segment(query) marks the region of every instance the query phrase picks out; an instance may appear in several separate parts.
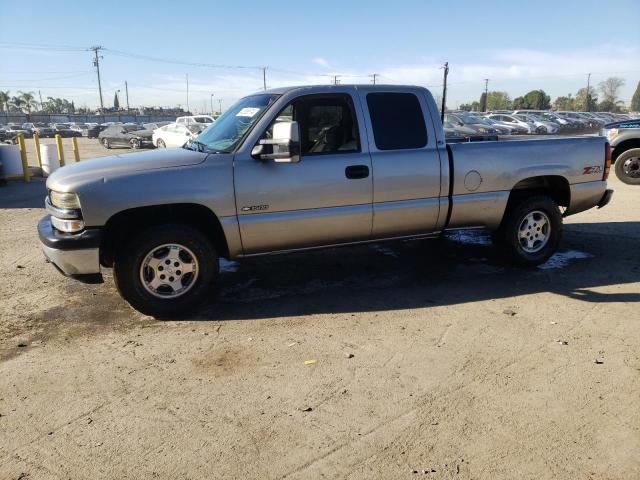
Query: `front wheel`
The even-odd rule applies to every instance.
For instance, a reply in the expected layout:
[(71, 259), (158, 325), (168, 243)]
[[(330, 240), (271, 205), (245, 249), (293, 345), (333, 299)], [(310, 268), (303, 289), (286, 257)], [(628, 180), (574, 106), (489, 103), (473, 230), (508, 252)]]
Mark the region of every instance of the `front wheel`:
[(628, 150), (617, 157), (615, 161), (615, 172), (617, 177), (624, 183), (632, 185), (640, 185), (640, 148)]
[(205, 299), (211, 286), (218, 275), (218, 258), (214, 247), (204, 234), (190, 226), (184, 225), (165, 224), (152, 227), (141, 232), (122, 247), (121, 251), (116, 252), (114, 263), (114, 277), (117, 288), (124, 299), (134, 308), (142, 313), (156, 317), (183, 316), (191, 311)]
[(166, 148), (166, 144), (165, 143), (162, 139), (158, 139), (157, 142), (157, 148)]
[(103, 138), (102, 140), (102, 144), (106, 149), (110, 149), (111, 147), (109, 140), (107, 138)]
[(549, 197), (542, 195), (536, 195), (523, 200), (510, 207), (507, 212), (500, 230), (494, 235), (494, 239), (503, 247), (510, 258), (517, 264), (523, 266), (535, 266), (546, 262), (557, 250), (562, 235), (562, 216), (556, 203)]
[(130, 144), (132, 149), (138, 149), (141, 147), (141, 143), (139, 139), (131, 139)]

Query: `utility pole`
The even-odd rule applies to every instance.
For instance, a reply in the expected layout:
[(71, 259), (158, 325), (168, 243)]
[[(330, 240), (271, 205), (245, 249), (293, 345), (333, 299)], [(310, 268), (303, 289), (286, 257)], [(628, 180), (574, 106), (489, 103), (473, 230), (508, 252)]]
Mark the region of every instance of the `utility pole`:
[(210, 100), (211, 112), (212, 116), (214, 114), (213, 103), (213, 99), (214, 95), (212, 92), (210, 95)]
[(217, 113), (222, 114), (222, 99), (218, 99), (219, 105), (219, 112)]
[(191, 112), (190, 111), (189, 104), (189, 78), (187, 73), (186, 75), (186, 97), (187, 113)]
[(485, 94), (484, 101), (482, 107), (482, 111), (485, 112), (486, 112), (487, 101), (488, 93), (488, 85), (489, 79), (484, 79), (485, 83)]
[(43, 109), (43, 104), (41, 92), (39, 89), (38, 91), (40, 102), (40, 108), (42, 112)]
[(441, 120), (443, 123), (446, 107), (446, 103), (447, 83), (447, 79), (449, 71), (448, 62), (444, 62), (446, 63), (442, 67), (444, 71), (443, 86), (442, 102), (441, 109)]
[(338, 79), (339, 75), (333, 75), (333, 84), (335, 85), (339, 84), (339, 80)]
[(95, 56), (94, 61), (94, 66), (96, 67), (99, 90), (99, 93), (101, 110), (104, 110), (103, 97), (101, 85), (101, 81), (99, 63), (99, 59), (104, 57), (99, 55), (99, 51), (105, 47), (99, 46), (94, 46), (89, 49), (94, 52)]
[(374, 73), (370, 76), (372, 76), (372, 82), (375, 86), (376, 82), (376, 77), (380, 75), (376, 73)]
[(590, 110), (591, 103), (590, 86), (590, 79), (591, 73), (588, 73), (587, 81), (586, 100), (586, 107), (585, 109), (588, 113)]
[(126, 80), (125, 82), (125, 86), (126, 98), (127, 110), (128, 112), (130, 108), (129, 103), (128, 86), (128, 84)]
[(266, 73), (267, 67), (262, 67), (263, 79), (263, 88), (266, 92), (267, 87), (266, 82)]

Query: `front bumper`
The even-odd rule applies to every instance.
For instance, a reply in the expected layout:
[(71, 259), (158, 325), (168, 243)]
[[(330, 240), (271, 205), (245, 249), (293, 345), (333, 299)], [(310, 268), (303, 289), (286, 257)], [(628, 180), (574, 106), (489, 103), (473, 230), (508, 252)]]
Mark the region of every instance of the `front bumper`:
[(51, 226), (50, 214), (40, 220), (38, 224), (38, 232), (42, 250), (46, 258), (60, 271), (65, 275), (74, 277), (93, 276), (100, 273), (99, 248), (102, 235), (102, 230), (98, 228), (90, 228), (76, 234), (62, 233)]

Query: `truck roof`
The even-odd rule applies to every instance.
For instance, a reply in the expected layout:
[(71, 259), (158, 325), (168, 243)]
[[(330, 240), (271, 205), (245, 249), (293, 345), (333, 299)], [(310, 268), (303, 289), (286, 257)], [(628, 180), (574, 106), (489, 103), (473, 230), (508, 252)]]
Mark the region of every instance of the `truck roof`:
[(405, 91), (408, 89), (425, 89), (424, 87), (413, 85), (381, 84), (342, 84), (334, 85), (321, 84), (317, 85), (304, 85), (273, 88), (262, 91), (256, 91), (250, 95), (254, 95), (263, 93), (280, 94), (280, 95), (294, 91), (305, 90), (314, 90), (329, 91), (333, 90), (340, 91), (348, 90), (352, 89), (370, 91), (374, 90), (387, 91), (400, 90)]

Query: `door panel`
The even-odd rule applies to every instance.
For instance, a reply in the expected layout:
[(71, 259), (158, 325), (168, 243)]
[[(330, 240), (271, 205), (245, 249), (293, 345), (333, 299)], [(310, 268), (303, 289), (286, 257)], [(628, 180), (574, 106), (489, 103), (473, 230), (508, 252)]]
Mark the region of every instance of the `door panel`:
[(245, 254), (309, 246), (313, 244), (327, 244), (368, 239), (371, 233), (372, 211), (372, 178), (348, 179), (345, 172), (348, 167), (354, 165), (371, 165), (369, 154), (357, 153), (303, 157), (299, 163), (292, 164), (257, 161), (250, 157), (239, 159), (236, 163), (236, 198), (241, 235)]
[[(368, 91), (360, 91), (362, 105), (368, 111), (366, 117), (372, 163), (374, 181), (372, 238), (429, 233), (436, 229), (440, 212), (441, 180), (441, 165), (436, 136), (428, 106), (421, 91), (416, 92), (416, 97), (425, 118), (426, 144), (418, 148), (380, 149), (376, 142), (373, 125), (370, 117), (367, 97)], [(397, 106), (400, 102), (392, 102)]]
[[(349, 120), (356, 117), (357, 125), (345, 129), (342, 121), (336, 125), (311, 124), (332, 115), (325, 110), (318, 114), (311, 113), (318, 102), (320, 109), (327, 107), (334, 97), (347, 98), (353, 103), (353, 97), (345, 94), (304, 95), (293, 100), (294, 110), (293, 119), (299, 122), (301, 131), (301, 161), (297, 163), (278, 163), (271, 161), (257, 161), (250, 156), (250, 149), (235, 156), (235, 171), (236, 204), (244, 254), (251, 254), (370, 239), (371, 234), (373, 188), (370, 157), (365, 145), (359, 148), (352, 142), (342, 145), (341, 149), (350, 148), (349, 152), (341, 152), (334, 144), (336, 136), (345, 139), (347, 129), (351, 138), (355, 132), (360, 139), (365, 136), (361, 111), (356, 105), (352, 105)], [(369, 174), (364, 177), (364, 167), (368, 168)], [(273, 113), (274, 121), (280, 113)], [(347, 169), (354, 166), (361, 166), (356, 169)]]

